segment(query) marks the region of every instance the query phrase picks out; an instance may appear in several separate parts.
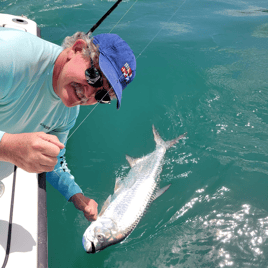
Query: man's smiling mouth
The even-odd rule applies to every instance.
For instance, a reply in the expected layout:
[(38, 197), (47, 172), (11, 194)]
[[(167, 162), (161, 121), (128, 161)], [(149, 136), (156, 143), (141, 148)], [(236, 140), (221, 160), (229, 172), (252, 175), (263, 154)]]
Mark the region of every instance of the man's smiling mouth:
[(84, 88), (78, 83), (72, 82), (71, 85), (73, 87), (76, 94), (76, 95), (81, 102), (81, 104), (82, 104), (86, 103), (89, 99), (84, 95)]

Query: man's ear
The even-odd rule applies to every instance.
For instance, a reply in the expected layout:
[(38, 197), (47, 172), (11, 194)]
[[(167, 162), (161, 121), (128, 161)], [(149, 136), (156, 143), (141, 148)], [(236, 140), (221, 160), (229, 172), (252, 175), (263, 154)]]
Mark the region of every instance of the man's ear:
[(87, 48), (87, 44), (86, 41), (83, 40), (83, 39), (80, 39), (76, 40), (72, 47), (72, 50), (75, 52), (73, 53), (82, 52), (83, 49)]

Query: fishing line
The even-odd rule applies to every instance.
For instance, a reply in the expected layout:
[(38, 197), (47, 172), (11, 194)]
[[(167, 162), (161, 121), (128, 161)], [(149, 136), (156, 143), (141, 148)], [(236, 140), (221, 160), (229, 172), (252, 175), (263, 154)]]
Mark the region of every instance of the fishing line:
[[(67, 142), (73, 135), (78, 129), (92, 113), (98, 106), (100, 103), (98, 102), (91, 110), (88, 114), (69, 136), (66, 141)], [(136, 59), (138, 59), (144, 52), (159, 34), (163, 29), (164, 27), (163, 25), (162, 27), (156, 34), (148, 43), (144, 48), (138, 55)], [(112, 31), (120, 22), (130, 10), (131, 10), (138, 0), (136, 0), (133, 4), (125, 13), (111, 30), (110, 33), (112, 32)], [(176, 14), (180, 8), (184, 5), (187, 0), (184, 0), (184, 1), (177, 9), (173, 14), (168, 20), (167, 23), (171, 21), (172, 19)], [(88, 33), (92, 33), (97, 27), (93, 28), (95, 24)], [(87, 205), (79, 196), (78, 198), (81, 202), (87, 206)], [(110, 88), (107, 92), (102, 99), (107, 95), (112, 88)], [(60, 175), (54, 170), (54, 171), (60, 178)], [(100, 19), (103, 20), (103, 18), (109, 11)], [(124, 75), (122, 73), (122, 75), (119, 79)], [(113, 8), (112, 6), (111, 10)], [(92, 31), (91, 31), (92, 29), (94, 30)]]
[(114, 26), (110, 31), (109, 33), (113, 32), (112, 31), (120, 22), (125, 16), (132, 8), (136, 3), (138, 0), (136, 0), (133, 4), (121, 18)]
[[(162, 26), (162, 27), (156, 34), (149, 42), (137, 57), (137, 60), (147, 48), (154, 40), (159, 34), (163, 29), (165, 26)], [(168, 19), (167, 23), (169, 23), (171, 20), (182, 6), (184, 5), (187, 0), (185, 0), (177, 9), (173, 15)]]
[[(68, 141), (78, 129), (97, 107), (100, 103), (97, 103), (88, 114), (85, 118), (75, 129), (70, 135), (67, 140)], [(144, 48), (138, 55), (136, 59), (138, 59), (144, 52), (154, 40), (159, 34), (163, 29), (166, 26), (162, 26), (162, 27), (156, 34), (148, 43)], [(124, 14), (116, 24), (111, 30), (109, 33), (113, 32), (112, 31), (119, 23), (125, 16), (133, 7), (136, 3), (139, 0), (136, 0), (132, 5)], [(178, 7), (171, 17), (167, 20), (167, 23), (169, 23), (179, 10), (185, 3), (188, 0), (184, 0), (182, 4)], [(103, 97), (102, 100), (112, 89), (111, 87)], [(92, 31), (87, 32), (90, 33), (92, 33)], [(120, 78), (118, 80), (123, 76), (123, 73)], [(106, 15), (108, 13), (107, 11)], [(103, 20), (103, 19), (104, 18), (100, 19)], [(96, 29), (95, 27), (94, 31)]]
[[(70, 134), (66, 141), (67, 142), (77, 130), (84, 122), (89, 116), (97, 107), (100, 103), (99, 102), (96, 104), (95, 105), (88, 114), (82, 121), (75, 129), (72, 133), (73, 134)], [(110, 90), (104, 95), (104, 97), (102, 99), (107, 95)]]

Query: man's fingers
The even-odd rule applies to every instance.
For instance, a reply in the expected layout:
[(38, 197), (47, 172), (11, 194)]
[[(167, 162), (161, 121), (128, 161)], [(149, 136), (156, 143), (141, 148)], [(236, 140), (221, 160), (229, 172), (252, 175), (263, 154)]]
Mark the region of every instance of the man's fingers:
[(40, 140), (37, 146), (38, 146), (39, 150), (42, 154), (47, 156), (50, 157), (57, 157), (60, 152), (60, 150), (64, 148), (64, 145), (58, 141), (56, 140), (52, 140), (48, 138), (44, 137), (46, 138), (41, 137), (41, 142)]
[(40, 165), (41, 169), (40, 167), (41, 172), (40, 171), (36, 173), (49, 172), (52, 172), (54, 170), (54, 166), (52, 166)]
[(77, 193), (70, 198), (70, 201), (72, 201), (76, 208), (82, 211), (83, 211), (85, 218), (90, 221), (96, 220), (98, 215), (98, 208), (97, 210), (98, 205), (94, 200), (84, 196), (82, 193)]
[(50, 142), (43, 140), (38, 144), (38, 149), (42, 155), (48, 157), (53, 158), (58, 156), (60, 152), (60, 148), (54, 144)]
[(23, 167), (21, 168), (30, 173), (37, 173), (50, 172), (54, 170), (54, 166), (41, 165), (37, 165), (35, 166)]
[(91, 215), (93, 214), (84, 213), (84, 216), (88, 219), (86, 220), (93, 221), (97, 220), (97, 215), (95, 214)]
[(95, 210), (89, 207), (86, 207), (84, 213), (86, 218), (90, 221), (95, 221), (97, 218), (98, 212), (96, 208)]
[(42, 155), (42, 159), (40, 159), (39, 163), (41, 164), (39, 165), (46, 166), (50, 166), (54, 168), (58, 161), (57, 156), (53, 157), (45, 155)]
[(60, 149), (64, 149), (64, 147), (65, 147), (63, 143), (61, 143), (55, 135), (47, 134), (43, 134), (45, 135), (40, 135), (40, 138), (44, 139), (43, 140), (55, 145), (56, 146)]

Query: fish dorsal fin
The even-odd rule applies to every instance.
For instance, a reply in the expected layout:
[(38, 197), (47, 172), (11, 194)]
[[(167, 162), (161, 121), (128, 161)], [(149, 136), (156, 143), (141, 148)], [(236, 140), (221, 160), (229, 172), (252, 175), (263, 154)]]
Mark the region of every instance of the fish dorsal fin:
[(110, 204), (111, 200), (111, 195), (109, 195), (109, 196), (106, 200), (103, 206), (102, 207), (101, 212), (99, 214), (100, 217), (105, 211)]
[(131, 157), (127, 155), (126, 154), (126, 158), (131, 168), (135, 166), (135, 165), (141, 161), (143, 160), (140, 158), (136, 158), (136, 159)]
[(168, 185), (160, 189), (155, 193), (154, 200), (155, 200), (168, 190), (171, 185), (171, 184)]
[(118, 177), (119, 178), (116, 178), (115, 186), (114, 190), (114, 194), (115, 193), (121, 189), (122, 185), (122, 179)]

